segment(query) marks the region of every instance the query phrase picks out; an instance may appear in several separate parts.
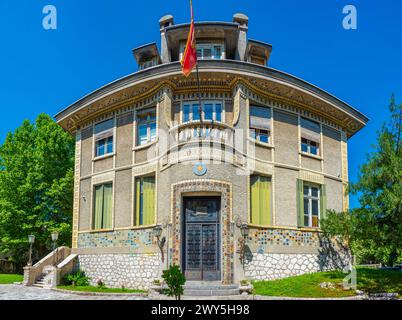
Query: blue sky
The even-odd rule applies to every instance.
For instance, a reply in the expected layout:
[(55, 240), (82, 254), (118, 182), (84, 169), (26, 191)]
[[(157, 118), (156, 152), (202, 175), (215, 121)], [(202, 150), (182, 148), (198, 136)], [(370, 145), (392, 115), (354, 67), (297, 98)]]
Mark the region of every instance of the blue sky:
[[(0, 142), (25, 119), (34, 120), (39, 113), (44, 112), (53, 115), (84, 95), (109, 82), (136, 71), (137, 67), (131, 53), (131, 48), (160, 39), (158, 22), (159, 18), (168, 13), (173, 15), (176, 23), (189, 22), (189, 0), (162, 1), (104, 0), (0, 0), (0, 23), (1, 46), (0, 55), (0, 103), (2, 110), (0, 121)], [(231, 21), (234, 13), (243, 12), (249, 16), (249, 37), (273, 44), (270, 66), (302, 78), (328, 91), (366, 114), (371, 120), (367, 127), (349, 141), (350, 180), (356, 180), (359, 165), (363, 163), (375, 139), (377, 131), (389, 115), (387, 108), (391, 93), (395, 93), (398, 101), (402, 101), (402, 64), (401, 60), (402, 44), (402, 2), (395, 0), (370, 1), (312, 0), (301, 1), (291, 0), (274, 1), (270, 0), (193, 0), (196, 20), (201, 21)], [(55, 5), (58, 11), (58, 30), (46, 31), (42, 28), (43, 8), (47, 4)], [(358, 16), (358, 29), (353, 31), (342, 29), (343, 7), (349, 4), (356, 5)], [(358, 204), (356, 198), (351, 198), (352, 207)]]

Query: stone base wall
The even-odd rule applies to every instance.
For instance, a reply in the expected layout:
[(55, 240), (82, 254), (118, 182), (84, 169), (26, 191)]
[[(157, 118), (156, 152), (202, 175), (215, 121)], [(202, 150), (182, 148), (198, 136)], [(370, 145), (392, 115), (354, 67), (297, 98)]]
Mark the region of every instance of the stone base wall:
[(77, 261), (76, 269), (82, 270), (90, 279), (90, 284), (96, 286), (98, 279), (102, 279), (106, 286), (112, 288), (119, 288), (124, 287), (128, 289), (132, 289), (147, 290), (152, 284), (153, 280), (161, 278), (161, 258), (160, 254), (98, 254), (96, 255), (79, 255)]
[(346, 256), (342, 257), (336, 256), (338, 257), (323, 256), (315, 254), (286, 254), (254, 253), (252, 260), (247, 262), (245, 266), (245, 275), (247, 279), (260, 280), (270, 280), (284, 278), (309, 273), (345, 268), (349, 266), (350, 259)]

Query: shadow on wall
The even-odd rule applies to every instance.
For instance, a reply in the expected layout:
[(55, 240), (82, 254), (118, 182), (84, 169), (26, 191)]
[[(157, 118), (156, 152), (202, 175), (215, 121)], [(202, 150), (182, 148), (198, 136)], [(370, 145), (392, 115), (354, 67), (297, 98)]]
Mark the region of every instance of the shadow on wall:
[(351, 253), (348, 247), (344, 245), (339, 241), (335, 240), (331, 240), (327, 238), (323, 235), (320, 235), (319, 238), (320, 243), (320, 247), (318, 255), (318, 260), (320, 271), (339, 270), (349, 270), (351, 267)]
[(253, 253), (248, 245), (245, 245), (244, 252), (244, 265), (250, 265), (253, 260)]

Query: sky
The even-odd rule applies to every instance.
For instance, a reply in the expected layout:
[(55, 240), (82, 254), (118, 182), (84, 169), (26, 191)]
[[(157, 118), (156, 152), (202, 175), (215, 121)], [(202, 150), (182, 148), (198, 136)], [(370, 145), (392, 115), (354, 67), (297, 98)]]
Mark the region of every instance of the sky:
[[(4, 142), (7, 132), (15, 130), (26, 118), (32, 121), (42, 112), (53, 115), (85, 95), (105, 84), (134, 72), (138, 69), (130, 50), (143, 44), (156, 41), (159, 47), (160, 37), (158, 20), (165, 14), (172, 14), (176, 23), (189, 22), (189, 0), (162, 1), (106, 0), (0, 0), (0, 47), (0, 143)], [(312, 83), (327, 91), (356, 108), (370, 118), (369, 124), (349, 141), (349, 172), (351, 181), (356, 181), (360, 164), (365, 162), (367, 153), (371, 151), (378, 131), (389, 116), (388, 107), (391, 94), (395, 93), (397, 101), (402, 102), (402, 64), (401, 60), (402, 44), (402, 4), (400, 0), (365, 1), (321, 0), (278, 0), (193, 0), (196, 21), (232, 21), (233, 13), (242, 12), (249, 17), (248, 37), (274, 45), (269, 66), (294, 75)], [(45, 30), (41, 24), (45, 15), (41, 12), (46, 5), (54, 5), (57, 10), (57, 30)], [(343, 7), (351, 4), (357, 8), (357, 30), (347, 30), (343, 28)], [(357, 197), (351, 196), (351, 207), (358, 206)]]

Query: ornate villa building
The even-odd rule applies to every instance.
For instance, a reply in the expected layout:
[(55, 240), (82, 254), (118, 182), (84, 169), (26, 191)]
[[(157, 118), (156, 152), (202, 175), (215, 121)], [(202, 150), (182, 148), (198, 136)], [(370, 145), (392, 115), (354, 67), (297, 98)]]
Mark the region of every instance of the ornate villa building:
[(235, 14), (232, 22), (199, 22), (195, 24), (199, 73), (199, 83), (195, 71), (187, 78), (183, 77), (180, 63), (189, 30), (189, 24), (175, 24), (172, 15), (164, 16), (160, 21), (160, 45), (150, 43), (132, 50), (139, 67), (138, 71), (102, 87), (79, 100), (56, 115), (57, 123), (76, 137), (75, 174), (72, 245), (71, 253), (76, 267), (86, 272), (94, 284), (100, 277), (108, 287), (149, 288), (169, 265), (180, 265), (188, 282), (199, 281), (235, 286), (245, 279), (271, 279), (347, 266), (350, 258), (347, 252), (331, 241), (322, 238), (320, 222), (329, 209), (340, 211), (348, 209), (348, 160), (347, 141), (369, 121), (362, 113), (325, 91), (299, 78), (269, 67), (272, 45), (248, 38), (248, 18), (243, 14)]

